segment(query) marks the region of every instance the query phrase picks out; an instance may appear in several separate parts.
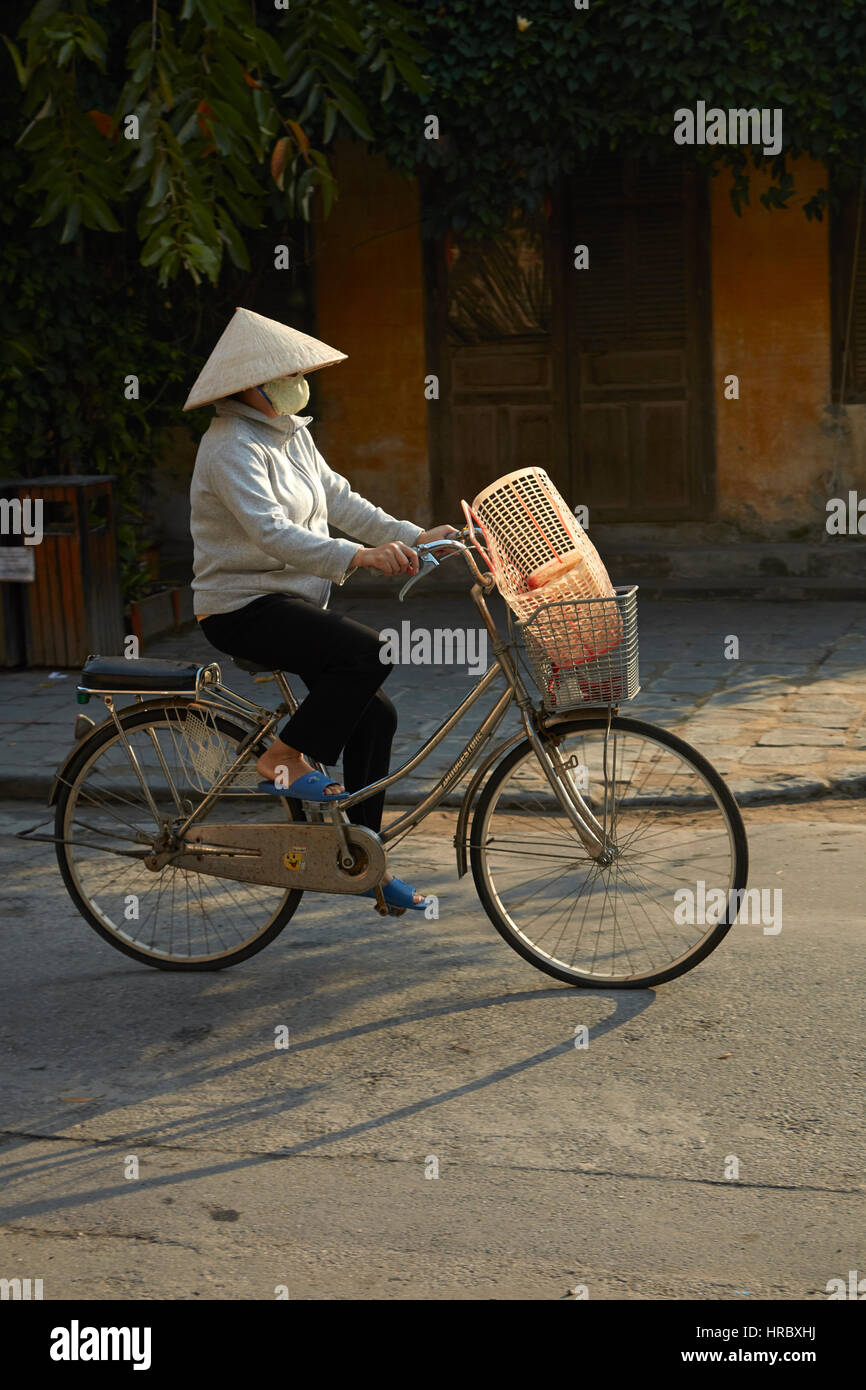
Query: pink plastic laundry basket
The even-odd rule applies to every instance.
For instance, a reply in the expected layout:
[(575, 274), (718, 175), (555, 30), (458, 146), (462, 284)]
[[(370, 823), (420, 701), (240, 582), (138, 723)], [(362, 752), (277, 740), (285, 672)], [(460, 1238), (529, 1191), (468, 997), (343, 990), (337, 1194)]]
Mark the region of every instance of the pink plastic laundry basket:
[(523, 624), (548, 603), (562, 606), (548, 610), (544, 623), (536, 626), (537, 637), (549, 657), (564, 671), (599, 656), (617, 646), (623, 633), (616, 603), (579, 606), (587, 599), (614, 598), (615, 591), (599, 554), (543, 468), (532, 468), (509, 473), (480, 492), (466, 511), (476, 521), (484, 537), (490, 565), (502, 596)]

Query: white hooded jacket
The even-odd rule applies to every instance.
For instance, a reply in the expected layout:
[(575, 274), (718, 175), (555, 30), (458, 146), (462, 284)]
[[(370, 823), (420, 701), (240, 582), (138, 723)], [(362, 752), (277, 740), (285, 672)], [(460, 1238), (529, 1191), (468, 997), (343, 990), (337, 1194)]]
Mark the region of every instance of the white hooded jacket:
[[(412, 546), (423, 528), (408, 521), (394, 518), (353, 491), (348, 481), (328, 467), (306, 428), (313, 417), (288, 415), (271, 418), (237, 400), (220, 400), (215, 415), (199, 446), (191, 487), (191, 529), (194, 546), (194, 610), (197, 615), (230, 613), (263, 594), (276, 592), (307, 598), (321, 607), (327, 606), (331, 582), (342, 584), (359, 542), (372, 547), (396, 540)], [(358, 541), (330, 537), (329, 522)]]

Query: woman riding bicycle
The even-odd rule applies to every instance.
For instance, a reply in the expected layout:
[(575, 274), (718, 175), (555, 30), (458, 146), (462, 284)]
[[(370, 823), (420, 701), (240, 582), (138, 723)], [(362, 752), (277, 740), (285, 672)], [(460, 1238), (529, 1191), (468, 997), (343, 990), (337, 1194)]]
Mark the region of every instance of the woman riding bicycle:
[[(365, 568), (389, 575), (417, 573), (415, 545), (457, 534), (447, 524), (430, 530), (394, 517), (353, 491), (346, 479), (329, 468), (306, 429), (312, 417), (298, 415), (310, 399), (306, 374), (344, 360), (346, 355), (311, 337), (245, 309), (237, 310), (193, 386), (184, 410), (214, 403), (217, 411), (199, 446), (191, 487), (191, 529), (194, 546), (194, 610), (206, 638), (219, 652), (298, 675), (310, 692), (257, 762), (262, 792), (330, 803), (387, 775), (397, 712), (381, 687), (391, 668), (380, 660), (381, 639), (373, 629), (327, 610), (331, 582), (341, 585), (354, 569)], [(387, 873), (381, 889), (389, 906), (423, 908), (425, 898), (402, 881)], [(379, 831), (385, 794), (378, 794), (348, 810), (350, 821)], [(345, 785), (312, 769), (308, 758), (332, 767), (342, 756)], [(331, 538), (329, 522), (356, 540)]]

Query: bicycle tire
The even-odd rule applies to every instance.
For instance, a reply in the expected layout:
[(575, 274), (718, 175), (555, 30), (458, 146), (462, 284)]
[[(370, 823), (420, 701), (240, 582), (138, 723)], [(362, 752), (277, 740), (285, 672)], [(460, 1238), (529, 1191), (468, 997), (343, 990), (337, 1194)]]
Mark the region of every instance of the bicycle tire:
[[(256, 954), (274, 941), (294, 914), (303, 895), (303, 890), (287, 890), (282, 904), (263, 932), (233, 952), (210, 959), (194, 960), (170, 959), (150, 954), (108, 929), (100, 920), (81, 891), (64, 842), (67, 810), (71, 796), (83, 772), (93, 764), (105, 746), (120, 737), (112, 721), (85, 743), (71, 762), (57, 800), (55, 820), (56, 854), (61, 875), (71, 899), (81, 916), (100, 937), (125, 955), (153, 968), (177, 972), (215, 971), (239, 964)], [(185, 704), (168, 701), (164, 706), (151, 706), (145, 710), (121, 710), (119, 717), (125, 732), (132, 733), (150, 724), (164, 722), (167, 710), (185, 719), (190, 712)], [(248, 730), (221, 714), (214, 714), (215, 726), (226, 736), (239, 739), (247, 735)], [(305, 820), (300, 802), (286, 797), (287, 823)]]
[[(668, 982), (692, 969), (714, 951), (730, 929), (736, 917), (728, 908), (718, 924), (684, 957), (666, 968), (627, 979), (595, 978), (561, 968), (541, 952), (536, 952), (514, 929), (491, 890), (488, 876), (485, 872), (485, 830), (490, 809), (502, 785), (516, 766), (533, 750), (528, 738), (515, 746), (496, 767), (484, 787), (474, 813), (470, 837), (470, 860), (476, 889), (484, 909), (500, 936), (520, 955), (537, 969), (574, 987), (608, 989), (644, 989)], [(748, 843), (740, 811), (732, 794), (721, 776), (704, 756), (675, 734), (646, 722), (615, 715), (610, 722), (610, 730), (650, 738), (678, 754), (703, 776), (715, 794), (726, 819), (734, 851), (733, 888), (739, 891), (745, 890), (748, 873)], [(565, 720), (556, 726), (556, 734), (605, 730), (608, 726), (607, 716)]]

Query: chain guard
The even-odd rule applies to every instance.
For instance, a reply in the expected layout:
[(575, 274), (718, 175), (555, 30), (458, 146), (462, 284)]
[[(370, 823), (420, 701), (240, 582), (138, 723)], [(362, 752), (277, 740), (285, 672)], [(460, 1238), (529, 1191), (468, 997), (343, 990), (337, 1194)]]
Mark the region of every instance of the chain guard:
[(284, 826), (230, 824), (191, 827), (180, 850), (156, 855), (148, 866), (157, 871), (167, 864), (188, 871), (237, 881), (263, 884), (280, 888), (350, 894), (360, 894), (377, 885), (386, 871), (386, 855), (377, 835), (366, 827), (347, 825), (344, 832), (357, 863), (350, 869), (340, 867), (337, 838), (331, 824), (292, 824)]

